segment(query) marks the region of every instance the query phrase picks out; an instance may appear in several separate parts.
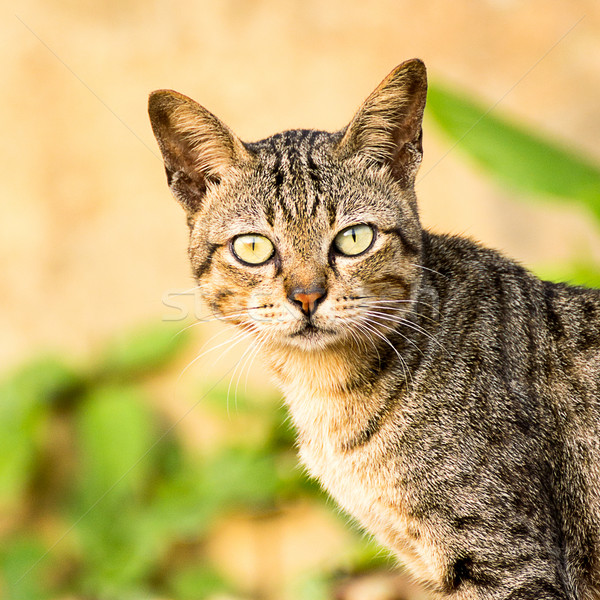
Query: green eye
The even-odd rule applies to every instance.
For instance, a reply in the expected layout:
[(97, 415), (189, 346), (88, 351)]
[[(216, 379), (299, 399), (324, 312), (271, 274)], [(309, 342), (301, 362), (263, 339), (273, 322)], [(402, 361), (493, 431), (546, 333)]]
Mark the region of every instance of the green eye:
[(371, 226), (364, 224), (358, 224), (346, 228), (337, 234), (334, 240), (334, 244), (337, 251), (342, 254), (348, 256), (355, 256), (361, 254), (369, 248), (374, 238), (374, 231)]
[(270, 240), (263, 236), (255, 234), (249, 234), (245, 235), (241, 235), (235, 238), (232, 243), (232, 250), (235, 257), (239, 260), (244, 263), (255, 265), (259, 265), (267, 261), (273, 255), (274, 247)]

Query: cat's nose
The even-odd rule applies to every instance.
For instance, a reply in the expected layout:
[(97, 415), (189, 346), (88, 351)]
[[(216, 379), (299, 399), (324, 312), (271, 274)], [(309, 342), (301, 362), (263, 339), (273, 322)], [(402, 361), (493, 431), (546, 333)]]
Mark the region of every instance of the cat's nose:
[(290, 292), (288, 298), (291, 302), (299, 307), (306, 316), (310, 318), (314, 313), (319, 303), (325, 298), (326, 292), (323, 288), (313, 288), (308, 290), (296, 288)]

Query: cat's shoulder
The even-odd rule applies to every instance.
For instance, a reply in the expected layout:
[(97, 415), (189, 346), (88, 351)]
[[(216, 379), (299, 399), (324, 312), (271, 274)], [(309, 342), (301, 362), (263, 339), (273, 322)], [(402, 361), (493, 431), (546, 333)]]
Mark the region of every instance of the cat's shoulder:
[(539, 278), (523, 265), (499, 251), (488, 247), (467, 237), (445, 234), (438, 234), (424, 231), (423, 240), (423, 264), (429, 271), (442, 275), (444, 280), (451, 281), (479, 292), (483, 289), (491, 289), (500, 285), (506, 289), (518, 287), (521, 293), (527, 289), (530, 295), (544, 301), (549, 308), (553, 307), (563, 313), (584, 312), (588, 319), (600, 321), (600, 289), (563, 282), (546, 281)]
[(468, 237), (449, 234), (439, 234), (423, 230), (423, 262), (428, 266), (435, 264), (440, 272), (446, 271), (450, 274), (461, 275), (485, 276), (494, 273), (511, 275), (515, 277), (534, 277), (531, 273), (517, 261), (508, 257), (498, 250), (488, 247), (483, 244)]

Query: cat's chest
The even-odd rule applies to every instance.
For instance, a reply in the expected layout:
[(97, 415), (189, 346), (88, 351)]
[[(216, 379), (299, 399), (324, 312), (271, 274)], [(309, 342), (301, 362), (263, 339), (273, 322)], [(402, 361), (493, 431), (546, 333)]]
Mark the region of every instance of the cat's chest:
[(395, 482), (400, 474), (402, 460), (399, 452), (393, 446), (393, 433), (389, 415), (380, 419), (374, 418), (378, 411), (377, 402), (372, 398), (362, 397), (358, 394), (331, 393), (298, 383), (283, 390), (299, 436), (300, 458), (309, 470), (348, 511), (357, 516), (363, 504), (372, 508), (374, 504), (389, 503), (397, 494)]
[[(341, 422), (331, 405), (332, 399), (315, 395), (301, 399), (287, 398), (299, 431), (300, 459), (342, 507), (381, 542), (394, 550), (404, 564), (410, 567), (419, 578), (425, 581), (436, 581), (440, 576), (442, 562), (434, 542), (423, 528), (411, 515), (411, 508), (414, 504), (413, 492), (405, 484), (407, 471), (410, 467), (409, 460), (395, 442), (398, 425), (393, 418), (388, 419), (366, 440), (349, 431), (348, 424)], [(310, 415), (303, 413), (302, 400), (312, 402), (312, 411), (304, 408)], [(360, 439), (361, 443), (349, 446), (342, 442)]]
[(338, 397), (305, 389), (297, 389), (285, 395), (299, 434), (299, 452), (301, 460), (344, 509), (372, 530), (398, 525), (405, 510), (404, 491), (398, 482), (402, 480), (403, 456), (393, 444), (393, 429), (390, 418), (373, 428), (372, 415), (368, 410), (352, 409), (347, 406), (365, 407), (366, 401), (356, 397), (350, 398)]
[[(384, 443), (372, 440), (358, 448), (347, 449), (339, 445), (336, 439), (332, 439), (324, 428), (315, 428), (310, 433), (302, 432), (300, 437), (299, 452), (301, 460), (308, 468), (312, 476), (316, 477), (345, 510), (357, 518), (369, 528), (374, 528), (375, 522), (388, 521), (391, 517), (395, 522), (402, 509), (398, 491), (394, 482), (398, 471), (398, 460), (391, 456)], [(389, 518), (384, 516), (389, 512)]]
[(298, 433), (300, 458), (310, 472), (342, 507), (383, 544), (394, 550), (402, 562), (421, 580), (432, 584), (441, 580), (444, 570), (443, 551), (427, 524), (418, 518), (419, 489), (415, 488), (415, 469), (419, 469), (414, 450), (403, 445), (403, 433), (410, 429), (410, 403), (407, 397), (385, 398), (384, 389), (391, 387), (382, 382), (381, 389), (369, 389), (368, 393), (336, 394), (318, 388), (319, 377), (294, 377), (280, 383)]

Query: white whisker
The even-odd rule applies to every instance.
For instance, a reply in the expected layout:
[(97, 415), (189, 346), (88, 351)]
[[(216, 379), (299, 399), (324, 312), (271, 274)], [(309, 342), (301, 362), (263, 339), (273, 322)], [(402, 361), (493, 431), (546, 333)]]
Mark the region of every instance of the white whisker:
[(408, 369), (407, 365), (405, 361), (398, 351), (393, 345), (388, 338), (371, 325), (363, 321), (362, 324), (366, 328), (373, 333), (383, 341), (394, 351), (398, 358), (400, 362), (403, 369), (405, 381), (410, 377), (410, 373)]
[(361, 332), (365, 335), (367, 340), (371, 343), (378, 357), (379, 366), (381, 366), (381, 357), (379, 351), (370, 334), (370, 331), (366, 328), (362, 322), (356, 319), (347, 318), (343, 320), (353, 326), (357, 330)]
[[(359, 349), (359, 351), (361, 347), (363, 351), (368, 354), (369, 351), (364, 341), (352, 327), (348, 328), (348, 330), (352, 338), (356, 343)], [(374, 346), (375, 348), (376, 350), (376, 346)]]
[(229, 339), (224, 341), (217, 345), (212, 347), (201, 353), (193, 359), (184, 367), (179, 376), (177, 380), (177, 384), (179, 382), (188, 369), (204, 356), (209, 353), (227, 344), (230, 344), (228, 348), (217, 358), (215, 362), (218, 362), (222, 357), (242, 339), (246, 337), (251, 335), (251, 332), (243, 331), (237, 334), (232, 340)]
[(449, 278), (444, 274), (438, 271), (422, 265), (415, 263), (410, 263), (410, 266), (414, 266), (430, 272), (438, 275), (445, 278), (445, 280)]
[(248, 364), (248, 368), (246, 372), (246, 379), (245, 386), (247, 383), (247, 377), (249, 373), (249, 364), (251, 365), (258, 352), (262, 347), (266, 339), (266, 332), (258, 332), (257, 336), (252, 338), (250, 344), (241, 357), (230, 379), (227, 394), (227, 407), (229, 411), (229, 397), (231, 388), (238, 366), (240, 367), (234, 390), (234, 397), (236, 409), (237, 412), (237, 394), (241, 377), (242, 377), (244, 369)]
[[(204, 317), (199, 319), (183, 328), (175, 334), (174, 334), (173, 338), (192, 328), (202, 324), (213, 322), (218, 322), (226, 320), (220, 317), (216, 317), (210, 318)], [(237, 316), (243, 316), (243, 313), (239, 313), (241, 314)]]
[[(243, 370), (243, 366), (247, 359), (246, 355), (249, 355), (250, 350), (253, 348), (253, 344), (249, 344), (242, 354), (240, 358), (237, 362), (234, 370), (231, 375), (227, 390), (226, 403), (227, 409), (227, 413), (228, 417), (230, 416), (229, 409), (229, 400), (232, 383), (235, 376), (241, 365), (240, 374)], [(237, 385), (236, 383), (235, 394), (235, 407), (237, 413)], [(239, 383), (239, 377), (238, 380)]]
[(367, 313), (372, 314), (384, 319), (395, 322), (399, 325), (409, 328), (423, 335), (429, 339), (445, 352), (448, 352), (441, 343), (431, 334), (419, 325), (400, 316), (395, 319), (391, 317), (388, 313), (383, 313), (379, 311), (373, 311), (367, 308)]
[(411, 321), (405, 319), (401, 319), (400, 324), (413, 330), (423, 335), (432, 341), (441, 350), (445, 353), (447, 353), (446, 348), (440, 343), (438, 339), (428, 332), (423, 328), (417, 324)]
[(400, 304), (419, 304), (427, 307), (433, 310), (438, 310), (433, 305), (424, 301), (417, 299), (388, 298), (383, 298), (379, 296), (373, 295), (371, 296), (361, 296), (354, 298), (357, 300), (362, 300), (364, 299), (368, 300), (375, 299), (376, 301), (389, 303)]
[(256, 341), (257, 343), (256, 352), (253, 353), (250, 362), (246, 371), (246, 375), (244, 383), (244, 393), (247, 393), (247, 389), (248, 377), (252, 367), (252, 365), (258, 354), (260, 353), (266, 342), (267, 336), (266, 332), (262, 332), (258, 337)]
[[(375, 306), (381, 308), (389, 308), (396, 305), (400, 303), (408, 303), (413, 301), (404, 300), (378, 299), (374, 301), (369, 300), (364, 304), (370, 306)], [(439, 322), (435, 319), (431, 317), (419, 313), (419, 316), (428, 320), (437, 325)], [(436, 309), (431, 305), (425, 302), (415, 301), (417, 303), (421, 304), (430, 308), (435, 311)]]
[[(382, 319), (401, 325), (402, 323), (382, 313), (378, 313), (375, 311), (366, 311), (367, 318), (365, 320), (371, 323), (371, 324), (378, 325), (385, 328), (390, 331), (395, 333), (400, 336), (406, 341), (412, 345), (422, 355), (424, 355), (422, 351), (416, 343), (397, 329), (379, 321), (379, 319)], [(377, 318), (373, 319), (367, 317), (374, 316)]]

